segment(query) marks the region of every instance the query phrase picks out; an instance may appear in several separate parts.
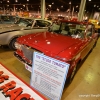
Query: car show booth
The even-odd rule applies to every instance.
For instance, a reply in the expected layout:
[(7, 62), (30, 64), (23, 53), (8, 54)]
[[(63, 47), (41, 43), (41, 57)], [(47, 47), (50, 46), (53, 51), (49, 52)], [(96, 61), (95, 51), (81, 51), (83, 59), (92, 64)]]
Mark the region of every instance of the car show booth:
[[(100, 42), (99, 35), (100, 37), (99, 30), (99, 22), (95, 20), (95, 21), (91, 19), (88, 21), (83, 20), (84, 11), (85, 11), (86, 0), (81, 0), (80, 4), (79, 13), (77, 18), (70, 18), (66, 19), (62, 17), (52, 20), (47, 20), (45, 17), (46, 10), (45, 6), (46, 6), (45, 0), (41, 0), (41, 18), (28, 18), (29, 13), (24, 13), (23, 15), (28, 17), (15, 17), (10, 20), (11, 16), (7, 16), (2, 19), (0, 25), (0, 100), (84, 100), (99, 100), (100, 96), (99, 91), (100, 93), (99, 83), (100, 73), (99, 69), (100, 63), (99, 59), (100, 59)], [(70, 8), (69, 11), (70, 14)]]

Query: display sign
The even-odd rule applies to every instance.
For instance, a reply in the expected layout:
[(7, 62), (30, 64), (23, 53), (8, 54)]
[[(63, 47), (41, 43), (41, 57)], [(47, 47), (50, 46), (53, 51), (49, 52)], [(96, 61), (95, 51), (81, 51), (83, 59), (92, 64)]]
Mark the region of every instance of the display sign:
[(45, 98), (38, 92), (34, 89), (32, 88), (23, 81), (16, 76), (14, 74), (1, 64), (0, 65), (0, 100), (48, 100)]
[(25, 65), (25, 69), (31, 72), (32, 72), (32, 67), (26, 64)]
[(69, 64), (66, 63), (55, 59), (44, 55), (40, 53), (34, 52), (34, 55), (32, 69), (31, 82), (31, 86), (47, 96), (50, 100), (60, 100), (61, 98), (62, 93), (64, 86), (68, 71), (69, 67)]

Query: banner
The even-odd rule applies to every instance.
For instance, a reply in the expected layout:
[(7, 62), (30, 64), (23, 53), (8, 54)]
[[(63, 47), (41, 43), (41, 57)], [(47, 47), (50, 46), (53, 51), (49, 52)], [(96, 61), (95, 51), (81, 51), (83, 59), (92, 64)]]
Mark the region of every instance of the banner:
[(40, 53), (34, 52), (32, 71), (31, 80), (31, 86), (47, 96), (50, 100), (60, 100), (61, 98), (61, 97), (63, 90), (64, 86), (68, 71), (69, 67), (69, 64), (66, 63), (55, 59), (44, 55)]
[(0, 65), (0, 100), (48, 100), (45, 98), (38, 92), (34, 89), (32, 88), (23, 81), (20, 79), (5, 67), (1, 64)]

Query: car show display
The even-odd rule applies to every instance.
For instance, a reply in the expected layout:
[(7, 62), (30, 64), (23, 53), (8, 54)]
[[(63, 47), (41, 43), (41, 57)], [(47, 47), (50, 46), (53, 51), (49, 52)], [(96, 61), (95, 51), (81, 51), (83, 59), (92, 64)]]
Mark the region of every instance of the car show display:
[(98, 33), (95, 33), (95, 29), (93, 24), (89, 23), (76, 21), (60, 20), (58, 23), (54, 23), (51, 27), (48, 32), (40, 32), (32, 34), (31, 34), (18, 38), (15, 44), (16, 49), (17, 49), (14, 53), (15, 57), (16, 57), (22, 62), (25, 64), (30, 65), (27, 67), (32, 67), (33, 55), (34, 51), (37, 52), (43, 53), (43, 54), (48, 56), (62, 61), (70, 64), (70, 65), (67, 78), (71, 78), (70, 79), (71, 82), (77, 70), (77, 67), (78, 65), (95, 46), (97, 42), (98, 38)]
[(99, 92), (100, 92), (99, 84), (100, 72), (99, 68), (100, 62), (99, 63), (100, 57), (100, 26), (100, 4), (99, 0), (58, 0), (0, 0), (0, 100), (84, 100), (99, 100), (100, 96)]
[(8, 45), (10, 49), (15, 49), (14, 44), (17, 38), (23, 35), (24, 35), (37, 32), (43, 32), (48, 30), (48, 28), (52, 23), (50, 21), (41, 19), (27, 18), (18, 18), (16, 22), (14, 23), (16, 24), (8, 24), (10, 25), (6, 24), (0, 25), (1, 29), (0, 27), (0, 45)]

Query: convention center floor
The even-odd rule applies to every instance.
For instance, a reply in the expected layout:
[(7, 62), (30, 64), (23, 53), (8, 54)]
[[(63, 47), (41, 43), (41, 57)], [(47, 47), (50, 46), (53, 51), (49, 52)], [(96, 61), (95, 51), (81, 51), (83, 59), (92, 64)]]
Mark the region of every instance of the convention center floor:
[[(66, 83), (63, 91), (61, 100), (100, 100), (100, 86), (99, 88), (100, 82), (100, 38), (99, 38), (96, 46), (93, 50), (82, 63), (81, 66), (75, 76), (71, 84)], [(27, 83), (30, 84), (31, 73), (25, 69), (24, 64), (23, 64), (19, 61), (13, 56), (13, 50), (12, 52), (9, 48), (5, 47), (0, 47), (0, 63), (2, 63), (4, 65), (15, 74)]]

